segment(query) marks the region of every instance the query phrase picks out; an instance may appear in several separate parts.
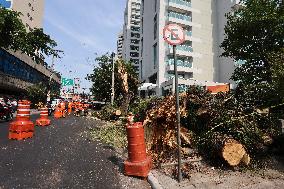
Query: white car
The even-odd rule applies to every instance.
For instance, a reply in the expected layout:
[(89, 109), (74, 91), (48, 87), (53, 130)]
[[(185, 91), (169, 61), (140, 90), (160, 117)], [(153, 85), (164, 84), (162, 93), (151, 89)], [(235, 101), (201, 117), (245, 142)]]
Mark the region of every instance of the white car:
[(52, 99), (51, 106), (52, 110), (55, 110), (56, 106), (60, 103), (61, 99), (54, 99), (53, 101)]

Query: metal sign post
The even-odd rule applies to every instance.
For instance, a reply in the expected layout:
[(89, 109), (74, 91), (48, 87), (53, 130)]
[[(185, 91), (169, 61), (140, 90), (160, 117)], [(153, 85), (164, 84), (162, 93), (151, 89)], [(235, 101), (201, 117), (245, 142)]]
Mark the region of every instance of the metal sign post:
[(181, 182), (182, 178), (181, 169), (181, 147), (180, 128), (180, 119), (179, 96), (178, 81), (177, 64), (176, 49), (176, 45), (178, 45), (182, 44), (185, 40), (185, 35), (184, 31), (182, 27), (176, 24), (170, 24), (166, 26), (165, 27), (163, 31), (163, 36), (166, 42), (171, 45), (173, 46), (174, 65), (175, 79), (175, 86), (176, 106), (176, 117), (177, 121), (176, 122), (177, 134), (178, 154), (178, 182)]

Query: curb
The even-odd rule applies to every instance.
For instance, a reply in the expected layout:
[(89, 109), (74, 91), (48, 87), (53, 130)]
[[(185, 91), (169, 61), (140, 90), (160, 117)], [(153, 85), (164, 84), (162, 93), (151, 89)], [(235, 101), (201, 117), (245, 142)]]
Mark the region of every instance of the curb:
[(163, 189), (163, 188), (160, 184), (155, 176), (150, 172), (148, 175), (147, 180), (149, 184), (150, 184), (152, 189)]

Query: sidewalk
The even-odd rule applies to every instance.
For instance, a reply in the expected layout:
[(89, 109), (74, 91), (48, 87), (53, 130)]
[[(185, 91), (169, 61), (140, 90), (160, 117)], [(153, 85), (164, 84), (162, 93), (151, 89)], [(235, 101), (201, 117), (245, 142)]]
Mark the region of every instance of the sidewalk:
[(246, 171), (248, 172), (243, 172), (228, 170), (223, 170), (215, 169), (212, 167), (208, 167), (207, 170), (203, 169), (198, 171), (193, 171), (190, 175), (190, 179), (183, 179), (181, 183), (178, 183), (177, 180), (164, 173), (163, 174), (163, 170), (152, 170), (149, 175), (148, 180), (151, 185), (153, 189), (269, 189), (284, 189), (284, 172), (282, 171), (271, 169), (263, 170), (259, 170), (254, 172)]

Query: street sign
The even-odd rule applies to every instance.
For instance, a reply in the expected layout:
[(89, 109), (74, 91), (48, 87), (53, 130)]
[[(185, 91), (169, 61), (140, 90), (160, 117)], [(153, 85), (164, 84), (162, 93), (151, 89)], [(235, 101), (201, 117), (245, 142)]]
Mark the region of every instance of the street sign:
[(181, 170), (181, 145), (180, 126), (180, 121), (179, 94), (178, 85), (179, 87), (178, 80), (177, 65), (176, 46), (182, 44), (185, 40), (185, 35), (184, 31), (182, 27), (176, 24), (170, 24), (166, 26), (165, 25), (163, 32), (163, 37), (165, 41), (169, 44), (173, 46), (174, 67), (175, 79), (175, 86), (176, 106), (176, 116), (177, 120), (176, 122), (177, 134), (178, 154), (178, 182), (181, 182), (182, 177)]
[(171, 45), (177, 45), (182, 44), (185, 40), (185, 35), (184, 31), (182, 27), (176, 24), (170, 24), (166, 26), (165, 26), (163, 30), (163, 36), (165, 41)]
[(61, 82), (62, 86), (73, 86), (74, 84), (74, 80), (73, 79), (63, 78), (62, 78)]

